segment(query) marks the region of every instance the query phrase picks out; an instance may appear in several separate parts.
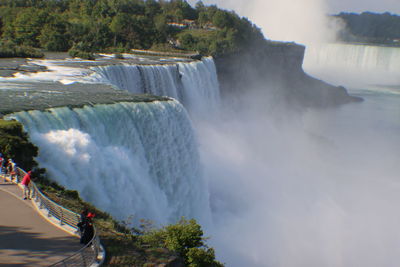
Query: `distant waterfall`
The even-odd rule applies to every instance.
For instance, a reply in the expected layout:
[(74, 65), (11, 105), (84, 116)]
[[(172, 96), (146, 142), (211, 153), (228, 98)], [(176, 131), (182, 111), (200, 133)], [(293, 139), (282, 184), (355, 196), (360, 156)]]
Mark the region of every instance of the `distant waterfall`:
[[(369, 84), (398, 84), (400, 81), (400, 48), (378, 46), (364, 45), (340, 44), (326, 44), (328, 45), (313, 46), (307, 47), (303, 66), (305, 70), (321, 78), (329, 81), (336, 81), (333, 83), (338, 83), (337, 76), (342, 76), (347, 78), (342, 81), (346, 84), (349, 79), (356, 79), (364, 81)], [(320, 77), (320, 73), (324, 73), (322, 77)]]
[(365, 70), (381, 70), (391, 72), (400, 72), (400, 48), (396, 48), (377, 46), (343, 44), (329, 44), (322, 47), (315, 47), (307, 48), (307, 52), (310, 59), (318, 65), (331, 66), (341, 66), (347, 68), (355, 68)]
[(110, 213), (118, 219), (123, 219), (133, 214), (135, 219), (146, 218), (161, 223), (172, 222), (181, 216), (192, 217), (202, 220), (207, 217), (209, 209), (207, 188), (202, 174), (197, 146), (190, 121), (184, 108), (176, 101), (148, 103), (123, 103), (71, 109), (67, 108), (58, 108), (42, 111), (19, 112), (8, 116), (21, 122), (29, 134), (31, 139), (40, 149), (38, 159), (40, 166), (46, 168), (52, 179), (70, 189), (78, 190), (83, 199)]
[(189, 63), (177, 63), (173, 65), (117, 65), (94, 67), (93, 69), (96, 73), (92, 76), (98, 81), (112, 84), (121, 89), (136, 93), (147, 93), (155, 95), (173, 97), (183, 104), (189, 112), (198, 115), (214, 111), (218, 108), (220, 101), (220, 97), (218, 81), (214, 62), (212, 58), (203, 58), (202, 61), (197, 61)]

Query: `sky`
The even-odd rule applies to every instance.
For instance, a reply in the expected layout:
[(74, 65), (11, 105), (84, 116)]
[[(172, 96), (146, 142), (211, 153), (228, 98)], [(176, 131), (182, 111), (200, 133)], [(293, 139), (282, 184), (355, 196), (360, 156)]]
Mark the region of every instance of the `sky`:
[[(340, 21), (328, 21), (325, 14), (336, 14), (342, 12), (353, 12), (360, 13), (366, 11), (378, 13), (388, 12), (400, 15), (400, 0), (300, 0), (202, 0), (206, 5), (215, 4), (219, 7), (229, 10), (234, 10), (236, 13), (249, 19), (261, 29), (267, 39), (294, 42), (307, 45), (312, 44), (335, 41), (336, 33), (343, 25)], [(196, 4), (197, 0), (190, 0), (189, 3)]]
[(328, 0), (328, 11), (334, 13), (338, 13), (342, 11), (349, 12), (358, 12), (356, 13), (367, 11), (375, 12), (377, 13), (388, 12), (400, 15), (400, 0), (379, 0), (381, 1), (373, 0)]

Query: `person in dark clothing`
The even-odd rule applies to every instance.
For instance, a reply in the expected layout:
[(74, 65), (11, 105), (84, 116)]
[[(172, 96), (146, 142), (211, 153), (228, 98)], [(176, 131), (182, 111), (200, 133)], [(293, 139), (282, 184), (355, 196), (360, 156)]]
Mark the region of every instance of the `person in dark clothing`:
[(85, 245), (89, 244), (92, 239), (94, 235), (94, 229), (92, 219), (95, 215), (94, 213), (89, 212), (86, 218), (86, 219), (85, 223), (83, 227), (83, 231), (81, 236), (80, 243)]
[(80, 217), (81, 215), (80, 221), (77, 225), (79, 229), (81, 235), (82, 235), (85, 223), (86, 223), (87, 216), (89, 212), (87, 208), (86, 208), (81, 212)]

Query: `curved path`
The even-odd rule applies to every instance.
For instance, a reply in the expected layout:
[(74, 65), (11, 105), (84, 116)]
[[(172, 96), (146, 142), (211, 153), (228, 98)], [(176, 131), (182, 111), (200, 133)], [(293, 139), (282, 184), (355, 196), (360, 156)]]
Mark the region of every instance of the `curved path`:
[(5, 182), (0, 177), (0, 267), (11, 266), (48, 266), (69, 256), (80, 249), (79, 239), (75, 237), (51, 223), (41, 215), (31, 201), (22, 199), (22, 190), (15, 184)]

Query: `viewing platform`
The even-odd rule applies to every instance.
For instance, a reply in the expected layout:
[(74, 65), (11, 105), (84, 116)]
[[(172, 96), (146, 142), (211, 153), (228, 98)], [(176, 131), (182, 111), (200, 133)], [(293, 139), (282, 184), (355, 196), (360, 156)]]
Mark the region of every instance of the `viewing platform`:
[[(100, 266), (104, 260), (105, 252), (95, 231), (93, 237), (88, 244), (84, 246), (81, 244), (77, 234), (77, 225), (79, 215), (58, 205), (58, 204), (48, 199), (36, 186), (33, 182), (30, 183), (31, 191), (31, 199), (24, 199), (22, 191), (19, 185), (14, 183), (0, 175), (0, 266), (50, 266), (54, 267), (61, 266), (65, 267), (72, 266)], [(23, 170), (19, 169), (20, 172), (25, 173)]]
[(4, 178), (0, 178), (0, 209), (1, 213), (0, 220), (0, 252), (1, 266), (48, 266), (72, 255), (81, 248), (78, 237), (74, 236), (52, 223), (42, 215), (38, 211), (32, 200), (24, 200), (22, 197), (22, 191), (16, 184), (9, 182), (4, 182)]

